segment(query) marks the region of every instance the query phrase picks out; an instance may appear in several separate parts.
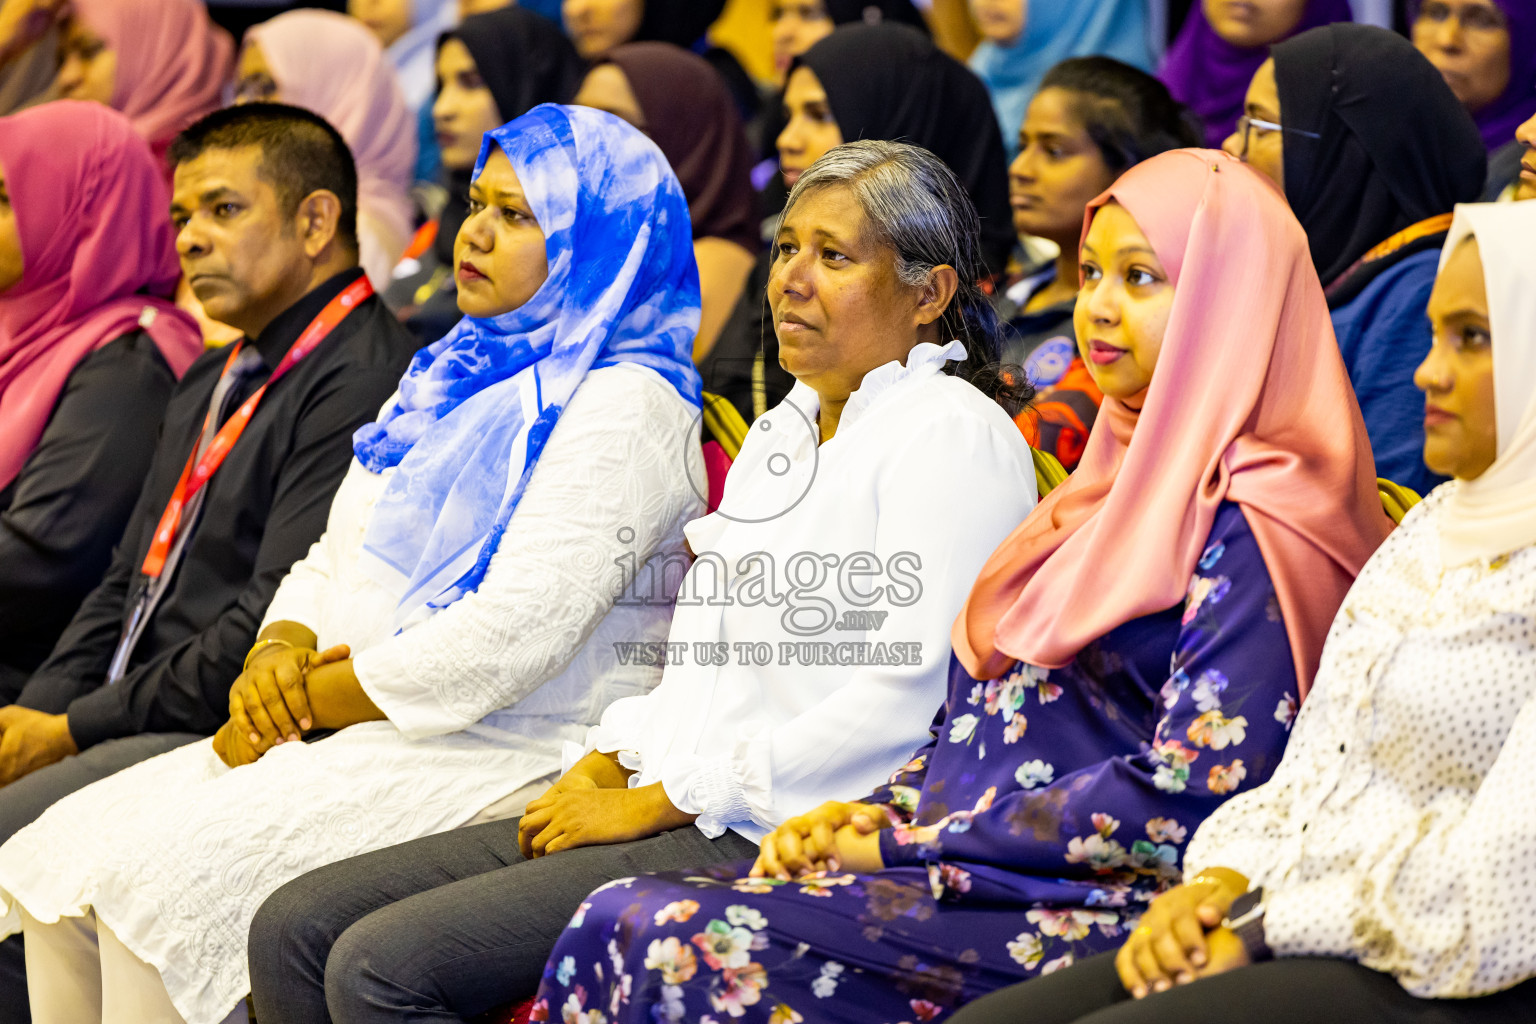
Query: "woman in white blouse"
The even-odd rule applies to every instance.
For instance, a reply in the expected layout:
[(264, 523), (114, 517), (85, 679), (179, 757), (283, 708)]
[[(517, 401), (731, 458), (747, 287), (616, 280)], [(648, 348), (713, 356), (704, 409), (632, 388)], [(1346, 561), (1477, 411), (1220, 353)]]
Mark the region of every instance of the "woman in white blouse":
[(671, 610), (623, 577), (627, 559), (684, 558), (683, 524), (701, 513), (700, 383), (689, 354), (700, 307), (685, 199), (661, 152), (640, 133), (605, 113), (545, 105), (485, 136), (455, 254), (463, 321), (417, 357), (377, 421), (355, 435), (356, 459), (334, 499), (325, 534), (281, 584), (230, 698), (231, 719), (213, 740), (190, 745), (80, 790), (0, 847), (0, 932), (24, 926), (34, 1022), (245, 1021), (247, 928), (262, 900), (281, 884), (319, 865), (468, 823), (491, 806), (540, 792), (559, 768), (561, 741), (579, 741), (611, 700), (648, 691), (661, 677), (656, 666), (618, 658), (615, 644), (665, 639)]
[(1448, 1024), (1531, 1021), (1536, 1010), (1536, 657), (1536, 245), (1536, 204), (1458, 206), (1428, 310), (1434, 346), (1415, 376), (1426, 397), (1424, 460), (1434, 472), (1455, 477), (1416, 506), (1366, 565), (1334, 620), (1315, 683), (1300, 713), (1283, 705), (1274, 713), (1295, 726), (1285, 757), (1268, 783), (1227, 802), (1206, 820), (1188, 846), (1183, 870), (1190, 881), (1154, 900), (1122, 950), (978, 1001), (954, 1018), (956, 1024), (1177, 1024), (1431, 1021)]
[(983, 390), (998, 347), (997, 323), (981, 291), (977, 217), (955, 176), (929, 152), (896, 143), (861, 142), (835, 149), (802, 177), (783, 215), (768, 292), (785, 365), (800, 381), (784, 402), (756, 421), (728, 477), (720, 510), (686, 528), (696, 559), (682, 583), (668, 644), (630, 653), (667, 662), (656, 691), (614, 703), (581, 742), (568, 745), (566, 774), (530, 806), (517, 831), (497, 824), (431, 838), (323, 869), (284, 887), (261, 909), (251, 935), (253, 996), (263, 1023), (408, 1019), (414, 1013), (456, 1020), (533, 994), (554, 940), (592, 888), (625, 875), (756, 858), (758, 839), (787, 819), (838, 795), (874, 787), (920, 745), (946, 690), (951, 625), (982, 563), (1036, 503), (1032, 457), (1005, 409)]

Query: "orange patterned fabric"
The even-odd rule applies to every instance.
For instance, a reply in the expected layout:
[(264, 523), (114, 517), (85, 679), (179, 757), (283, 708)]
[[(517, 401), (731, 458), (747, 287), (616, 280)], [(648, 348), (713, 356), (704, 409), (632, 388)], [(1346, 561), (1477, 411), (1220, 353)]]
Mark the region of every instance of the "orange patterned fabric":
[(1033, 448), (1052, 454), (1069, 472), (1075, 468), (1084, 450), (1103, 397), (1081, 357), (1073, 359), (1066, 372), (1055, 385), (1041, 390), (1029, 407), (1016, 417), (1016, 422)]

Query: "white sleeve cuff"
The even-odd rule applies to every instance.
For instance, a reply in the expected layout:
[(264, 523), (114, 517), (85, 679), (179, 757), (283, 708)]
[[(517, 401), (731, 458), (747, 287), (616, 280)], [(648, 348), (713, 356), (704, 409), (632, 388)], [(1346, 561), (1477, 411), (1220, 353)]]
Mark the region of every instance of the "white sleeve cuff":
[(1251, 887), (1264, 887), (1276, 865), (1279, 850), (1284, 840), (1285, 820), (1275, 813), (1273, 802), (1265, 799), (1275, 784), (1273, 780), (1265, 785), (1235, 796), (1216, 809), (1198, 828), (1186, 847), (1182, 860), (1184, 877), (1188, 879), (1209, 868), (1224, 867), (1238, 872), (1248, 879)]
[(577, 759), (593, 751), (617, 755), (621, 766), (637, 774), (631, 780), (632, 786), (644, 768), (643, 740), (649, 715), (651, 693), (617, 699), (604, 710), (599, 723), (588, 729)]
[(659, 773), (664, 791), (673, 804), (684, 813), (697, 814), (696, 826), (709, 838), (719, 837), (730, 824), (752, 821), (752, 815), (734, 763), (724, 758), (690, 758), (664, 766)]
[(407, 739), (415, 740), (461, 731), (473, 721), (451, 713), (433, 695), (430, 689), (411, 676), (406, 660), (399, 657), (400, 637), (394, 637), (354, 655), (353, 671), (365, 693)]

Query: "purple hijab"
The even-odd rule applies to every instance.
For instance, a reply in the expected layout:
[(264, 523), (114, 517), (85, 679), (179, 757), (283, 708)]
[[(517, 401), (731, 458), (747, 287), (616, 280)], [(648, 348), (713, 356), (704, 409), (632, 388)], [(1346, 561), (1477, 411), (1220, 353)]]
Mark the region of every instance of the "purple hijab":
[[(1517, 127), (1536, 113), (1536, 5), (1529, 0), (1493, 0), (1504, 13), (1510, 39), (1510, 75), (1508, 84), (1501, 96), (1474, 116), (1486, 147), (1491, 152), (1512, 141)], [(1416, 20), (1419, 3), (1413, 3), (1411, 12)]]
[[(1269, 56), (1268, 45), (1242, 49), (1221, 38), (1208, 23), (1200, 0), (1196, 0), (1167, 54), (1159, 76), (1175, 98), (1193, 109), (1203, 121), (1208, 145), (1216, 149), (1232, 131), (1243, 109), (1245, 94), (1253, 75)], [(1291, 36), (1330, 23), (1353, 20), (1348, 0), (1309, 0)]]

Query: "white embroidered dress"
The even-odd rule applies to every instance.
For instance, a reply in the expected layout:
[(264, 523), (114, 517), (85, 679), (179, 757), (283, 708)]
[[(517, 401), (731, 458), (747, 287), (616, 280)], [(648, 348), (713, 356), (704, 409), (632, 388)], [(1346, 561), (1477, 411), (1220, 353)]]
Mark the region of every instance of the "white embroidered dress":
[(755, 422), (728, 477), (720, 510), (688, 525), (687, 536), (697, 558), (679, 594), (670, 637), (674, 646), (662, 683), (653, 693), (616, 702), (568, 761), (585, 750), (618, 751), (634, 787), (659, 781), (675, 807), (699, 815), (695, 825), (711, 838), (729, 828), (754, 841), (782, 822), (829, 799), (855, 799), (873, 790), (923, 745), (947, 690), (951, 626), (985, 560), (1036, 505), (1033, 460), (1020, 431), (998, 405), (970, 384), (940, 372), (946, 361), (965, 357), (957, 340), (945, 346), (921, 343), (906, 358), (869, 371), (843, 408), (835, 436), (818, 445), (818, 396), (803, 383)]
[[(1230, 866), (1266, 890), (1265, 939), (1278, 956), (1339, 956), (1396, 976), (1406, 990), (1421, 997), (1469, 997), (1500, 990), (1536, 974), (1536, 887), (1530, 879), (1536, 867), (1536, 546), (1450, 568), (1443, 565), (1438, 523), (1458, 482), (1442, 485), (1413, 510), (1366, 564), (1334, 619), (1314, 687), (1300, 713), (1283, 760), (1268, 783), (1228, 800), (1203, 823), (1185, 853), (1186, 877), (1212, 866)], [(1282, 702), (1275, 715), (1288, 722), (1295, 706)]]
[(190, 1024), (220, 1022), (248, 991), (247, 930), (260, 903), (280, 885), (315, 867), (465, 824), (488, 804), (559, 768), (562, 741), (580, 740), (611, 700), (647, 692), (661, 677), (654, 665), (618, 661), (615, 643), (664, 640), (671, 615), (666, 601), (615, 600), (632, 580), (622, 569), (634, 559), (683, 557), (683, 525), (705, 511), (697, 413), (658, 374), (633, 363), (592, 370), (560, 418), (478, 591), (393, 637), (389, 625), (398, 598), (360, 572), (358, 559), (369, 517), (388, 479), (353, 463), (334, 500), (325, 533), (279, 587), (266, 619), (300, 621), (316, 631), (321, 647), (350, 643), (360, 684), (390, 720), (351, 726), (321, 741), (276, 746), (255, 764), (230, 770), (204, 740), (149, 760), (67, 797), (0, 848), (0, 934), (18, 930), (17, 902), (43, 924), (93, 909), (133, 953), (159, 970), (174, 1004)]

